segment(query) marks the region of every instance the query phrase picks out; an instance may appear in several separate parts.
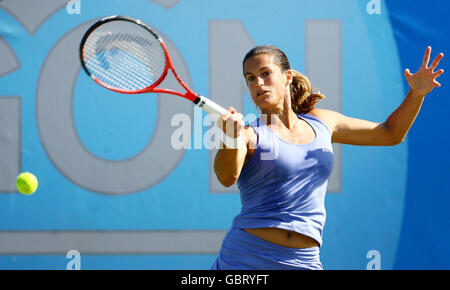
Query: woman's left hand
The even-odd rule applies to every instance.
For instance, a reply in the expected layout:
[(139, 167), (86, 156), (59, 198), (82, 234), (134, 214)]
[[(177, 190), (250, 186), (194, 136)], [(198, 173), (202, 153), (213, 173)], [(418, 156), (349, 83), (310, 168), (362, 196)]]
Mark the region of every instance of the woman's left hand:
[(432, 91), (436, 87), (441, 87), (440, 83), (436, 81), (436, 77), (437, 78), (444, 73), (443, 69), (437, 70), (439, 71), (434, 71), (445, 54), (441, 53), (433, 60), (432, 64), (428, 67), (430, 59), (431, 51), (431, 46), (428, 46), (426, 49), (422, 64), (418, 71), (414, 74), (410, 73), (409, 69), (405, 69), (404, 74), (408, 82), (413, 93), (418, 96), (424, 96)]

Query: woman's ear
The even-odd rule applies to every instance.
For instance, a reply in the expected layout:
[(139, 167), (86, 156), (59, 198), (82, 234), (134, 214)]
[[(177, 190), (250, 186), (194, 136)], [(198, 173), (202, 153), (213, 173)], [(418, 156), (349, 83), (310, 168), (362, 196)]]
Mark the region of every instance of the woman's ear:
[(292, 84), (293, 80), (293, 74), (291, 70), (288, 70), (286, 73), (286, 89), (287, 87), (289, 92), (290, 90), (290, 85)]
[(286, 83), (285, 88), (286, 88), (285, 92), (285, 96), (288, 97), (290, 97), (291, 93), (291, 85), (293, 81), (293, 74), (290, 69), (286, 73)]
[(287, 80), (287, 85), (291, 86), (289, 85), (292, 83), (293, 79), (293, 74), (291, 70), (289, 70), (286, 72)]

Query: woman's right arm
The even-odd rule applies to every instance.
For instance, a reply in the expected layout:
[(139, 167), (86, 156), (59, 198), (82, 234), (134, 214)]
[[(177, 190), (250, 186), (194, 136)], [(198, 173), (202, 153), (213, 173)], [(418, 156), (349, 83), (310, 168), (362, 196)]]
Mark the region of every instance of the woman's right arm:
[(248, 152), (249, 134), (249, 128), (245, 128), (242, 114), (236, 112), (236, 110), (230, 107), (228, 113), (221, 116), (217, 123), (218, 127), (225, 133), (227, 132), (226, 128), (229, 128), (228, 136), (232, 138), (240, 138), (239, 145), (235, 148), (229, 148), (225, 145), (221, 146), (216, 155), (214, 163), (214, 170), (220, 183), (226, 187), (230, 186), (237, 182), (246, 158)]

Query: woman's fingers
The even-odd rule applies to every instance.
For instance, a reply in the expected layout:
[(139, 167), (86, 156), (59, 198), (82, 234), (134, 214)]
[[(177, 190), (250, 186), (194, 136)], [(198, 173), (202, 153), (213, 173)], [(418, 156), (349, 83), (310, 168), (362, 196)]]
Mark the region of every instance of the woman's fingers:
[(228, 107), (228, 111), (233, 114), (237, 112), (237, 110), (233, 107), (229, 106), (231, 107)]
[(423, 60), (422, 66), (426, 67), (424, 68), (429, 68), (432, 70), (434, 70), (438, 65), (444, 56), (444, 54), (442, 53), (438, 54), (429, 67), (428, 66), (430, 60), (431, 52), (432, 48), (429, 45), (426, 49)]
[(218, 122), (218, 127), (226, 134), (231, 137), (235, 138), (239, 136), (241, 132), (244, 127), (243, 115), (242, 114), (237, 112), (233, 107), (229, 107), (228, 112), (222, 115), (221, 114), (220, 122)]
[[(231, 121), (235, 130), (235, 134), (236, 133), (240, 131), (244, 126), (243, 115), (240, 113), (234, 113), (230, 118)], [(237, 129), (237, 132), (236, 131)]]
[(436, 78), (437, 78), (443, 74), (445, 72), (443, 71), (445, 70), (442, 69), (438, 70), (439, 71), (433, 73), (433, 77)]
[(422, 67), (423, 65), (426, 69), (428, 67), (429, 59), (430, 61), (431, 50), (431, 46), (428, 46), (426, 49), (423, 60)]
[(407, 69), (405, 69), (404, 73), (405, 77), (409, 77), (413, 76), (413, 73), (412, 75), (410, 71), (407, 67)]
[(430, 69), (434, 70), (436, 68), (443, 57), (445, 55), (442, 53), (440, 53), (433, 61), (430, 67)]

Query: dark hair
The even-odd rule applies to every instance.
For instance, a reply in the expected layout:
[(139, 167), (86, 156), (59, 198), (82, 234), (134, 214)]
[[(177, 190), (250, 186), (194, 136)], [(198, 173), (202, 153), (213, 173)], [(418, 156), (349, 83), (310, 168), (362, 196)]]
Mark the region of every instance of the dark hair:
[(250, 50), (245, 56), (243, 62), (243, 66), (247, 60), (258, 55), (265, 54), (269, 54), (273, 56), (274, 63), (279, 66), (282, 72), (291, 71), (293, 75), (293, 79), (290, 87), (292, 108), (295, 113), (307, 113), (314, 108), (315, 104), (325, 97), (324, 95), (320, 94), (320, 91), (314, 92), (311, 83), (307, 77), (295, 70), (291, 69), (288, 59), (283, 51), (274, 46), (266, 45), (261, 46), (257, 46)]

